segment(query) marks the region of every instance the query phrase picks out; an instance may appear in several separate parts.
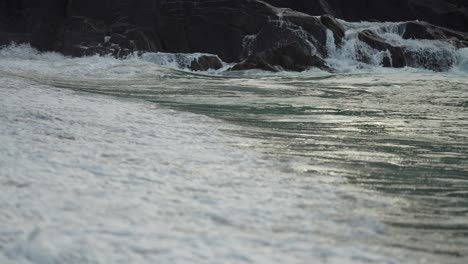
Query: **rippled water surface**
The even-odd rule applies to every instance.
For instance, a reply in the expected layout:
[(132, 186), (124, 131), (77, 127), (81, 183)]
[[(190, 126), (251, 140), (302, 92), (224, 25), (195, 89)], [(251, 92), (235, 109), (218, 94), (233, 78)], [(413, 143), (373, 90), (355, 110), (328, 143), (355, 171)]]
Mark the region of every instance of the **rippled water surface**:
[(466, 263), (468, 259), (468, 77), (460, 72), (437, 73), (407, 69), (331, 74), (318, 72), (269, 74), (260, 72), (198, 74), (174, 70), (137, 60), (121, 61), (105, 58), (68, 59), (52, 54), (14, 54), (10, 51), (0, 59), (0, 253), (0, 262), (13, 263), (212, 263), (358, 263)]

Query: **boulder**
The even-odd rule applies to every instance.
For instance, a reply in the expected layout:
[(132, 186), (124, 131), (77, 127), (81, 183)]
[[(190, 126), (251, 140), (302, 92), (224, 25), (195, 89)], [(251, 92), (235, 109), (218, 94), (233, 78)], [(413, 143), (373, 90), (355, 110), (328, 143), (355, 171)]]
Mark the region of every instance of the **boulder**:
[(345, 37), (345, 31), (346, 31), (344, 27), (341, 23), (337, 21), (337, 19), (329, 15), (324, 15), (320, 17), (320, 19), (321, 23), (329, 30), (333, 33), (335, 44), (337, 46), (341, 46)]
[[(172, 1), (163, 6), (161, 13), (161, 22), (158, 27), (158, 31), (165, 52), (199, 52), (216, 54), (225, 62), (237, 62), (244, 59), (252, 53), (258, 53), (273, 48), (278, 48), (294, 42), (309, 47), (310, 52), (322, 56), (326, 55), (326, 29), (318, 18), (301, 13), (286, 9), (278, 9), (262, 1), (252, 0), (220, 0), (216, 1)], [(251, 36), (256, 36), (247, 48), (245, 44), (245, 39)]]
[(468, 33), (453, 30), (434, 25), (423, 21), (411, 21), (405, 23), (405, 31), (402, 37), (405, 39), (417, 39), (440, 40), (447, 41), (452, 43), (455, 47), (461, 48), (468, 47)]
[(203, 55), (193, 60), (190, 65), (189, 68), (194, 71), (206, 71), (210, 69), (217, 70), (222, 68), (223, 67), (223, 63), (221, 61), (218, 56), (212, 55)]
[(229, 62), (235, 62), (242, 59), (243, 49), (242, 45), (244, 36), (257, 34), (271, 20), (276, 17), (276, 9), (273, 7), (263, 2), (254, 0), (220, 0), (216, 1), (169, 1), (164, 4), (160, 12), (161, 16), (160, 22), (157, 26), (156, 30), (160, 36), (165, 52), (180, 52), (184, 53), (197, 52), (216, 54), (223, 60)]
[(230, 67), (229, 71), (235, 71), (248, 70), (257, 69), (267, 71), (275, 72), (279, 72), (281, 70), (266, 62), (260, 54), (253, 54), (255, 55), (251, 55), (245, 59), (235, 65), (231, 68)]
[(312, 67), (328, 71), (332, 70), (323, 59), (316, 55), (312, 54), (305, 49), (298, 43), (291, 43), (290, 45), (269, 49), (264, 51), (250, 56), (241, 62), (234, 66), (231, 70), (236, 70), (259, 69), (270, 71), (286, 70), (291, 71), (304, 71)]
[(387, 51), (391, 54), (391, 58), (385, 58), (383, 62), (383, 67), (393, 67), (398, 68), (405, 67), (407, 64), (403, 48), (390, 44), (373, 32), (369, 30), (363, 30), (365, 31), (359, 32), (358, 39), (367, 44), (374, 49), (381, 51)]
[(404, 54), (407, 66), (412, 67), (429, 69), (438, 72), (447, 71), (451, 69), (458, 59), (448, 50), (442, 49), (424, 49), (415, 51), (410, 49), (405, 49)]

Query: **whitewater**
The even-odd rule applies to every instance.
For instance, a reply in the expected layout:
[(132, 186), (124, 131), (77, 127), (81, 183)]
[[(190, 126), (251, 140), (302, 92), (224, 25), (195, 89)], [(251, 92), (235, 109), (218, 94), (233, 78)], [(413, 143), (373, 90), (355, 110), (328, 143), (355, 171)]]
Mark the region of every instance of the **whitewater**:
[[(301, 73), (268, 73), (260, 71), (227, 72), (228, 64), (221, 71), (191, 72), (185, 68), (189, 60), (201, 54), (177, 55), (154, 53), (120, 60), (108, 57), (69, 58), (55, 53), (41, 53), (26, 45), (14, 45), (0, 49), (0, 263), (363, 263), (467, 263), (468, 256), (468, 52), (408, 39), (408, 45), (432, 50), (441, 48), (458, 62), (450, 71), (438, 73), (416, 68), (390, 69), (381, 67), (382, 54), (375, 53), (375, 60), (366, 66), (354, 59), (357, 50), (371, 52), (349, 30), (344, 48), (329, 47), (330, 57), (327, 62), (341, 71), (334, 73), (312, 70)], [(379, 33), (399, 41), (396, 23)], [(359, 24), (361, 28), (375, 25)]]

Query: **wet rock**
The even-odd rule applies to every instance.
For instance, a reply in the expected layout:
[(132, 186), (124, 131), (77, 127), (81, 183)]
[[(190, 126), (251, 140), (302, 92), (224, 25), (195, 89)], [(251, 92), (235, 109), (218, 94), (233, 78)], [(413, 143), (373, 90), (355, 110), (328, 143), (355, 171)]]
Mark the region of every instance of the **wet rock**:
[(288, 8), (302, 12), (310, 15), (317, 16), (324, 14), (337, 15), (334, 14), (334, 10), (327, 1), (319, 0), (293, 0), (295, 1), (287, 0), (265, 0), (274, 6)]
[(321, 23), (327, 27), (333, 34), (336, 47), (337, 46), (341, 46), (345, 37), (345, 30), (344, 26), (333, 17), (328, 15), (324, 15), (320, 17), (320, 19)]
[(74, 57), (92, 55), (91, 50), (96, 50), (98, 54), (106, 53), (104, 47), (99, 47), (98, 49), (99, 44), (104, 42), (107, 29), (104, 23), (87, 17), (72, 17), (65, 20), (62, 34), (63, 38), (63, 43), (62, 52), (67, 55), (76, 56)]
[(306, 42), (312, 49), (312, 53), (321, 56), (327, 56), (327, 50), (326, 46), (327, 40), (327, 28), (321, 22), (319, 17), (313, 17), (297, 12), (286, 12), (282, 15), (295, 26), (290, 26), (291, 30), (300, 38), (304, 39), (304, 33), (305, 35)]
[(404, 55), (406, 59), (407, 66), (412, 67), (429, 69), (438, 72), (447, 71), (451, 69), (457, 60), (450, 51), (442, 49), (437, 50), (429, 49), (425, 49), (416, 51), (408, 49), (404, 50)]
[(66, 55), (77, 56), (85, 56), (94, 55), (93, 52), (98, 55), (109, 55), (120, 58), (125, 57), (132, 53), (137, 51), (141, 52), (148, 51), (152, 52), (161, 50), (159, 40), (155, 34), (150, 30), (146, 30), (127, 23), (118, 23), (119, 27), (115, 27), (115, 24), (109, 26), (105, 21), (81, 16), (74, 16), (64, 20), (63, 35), (63, 49), (60, 51)]
[(412, 21), (405, 23), (405, 33), (403, 34), (403, 38), (408, 39), (432, 39), (430, 40), (439, 39), (446, 39), (455, 38), (459, 40), (463, 40), (468, 41), (468, 33), (465, 33), (438, 26), (433, 25), (429, 23), (422, 21)]
[(125, 33), (127, 39), (126, 48), (128, 48), (140, 51), (146, 51), (153, 52), (160, 51), (161, 49), (160, 41), (155, 32), (151, 30), (147, 30), (139, 28), (134, 28), (130, 27)]
[(236, 70), (259, 69), (270, 71), (286, 70), (291, 71), (304, 71), (312, 67), (328, 71), (332, 70), (323, 59), (316, 55), (311, 54), (298, 43), (293, 43), (286, 46), (266, 50), (251, 56), (234, 66), (231, 70)]
[(250, 0), (219, 0), (217, 1), (169, 1), (161, 8), (161, 21), (157, 27), (158, 33), (163, 42), (163, 46), (166, 52), (180, 52), (184, 53), (197, 52), (216, 54), (224, 61), (229, 62), (236, 62), (242, 59), (243, 51), (242, 45), (244, 36), (257, 34), (272, 19), (276, 17), (276, 9), (273, 7), (260, 1)]
[(406, 57), (405, 59), (404, 51), (402, 47), (395, 46), (387, 42), (382, 38), (373, 32), (369, 30), (364, 30), (366, 31), (359, 32), (358, 38), (362, 41), (367, 44), (371, 47), (379, 51), (387, 51), (391, 54), (391, 58), (385, 58), (383, 62), (383, 67), (392, 67), (399, 68), (407, 66)]
[(229, 71), (237, 71), (246, 70), (257, 69), (267, 71), (275, 72), (279, 72), (281, 70), (277, 68), (265, 61), (260, 54), (254, 54), (256, 55), (251, 55), (245, 59), (233, 66)]
[[(307, 31), (303, 27), (288, 21), (278, 21), (265, 25), (259, 33), (257, 33), (255, 38), (250, 45), (250, 52), (257, 53), (272, 49), (275, 49), (291, 45), (302, 50), (304, 54), (315, 54), (317, 53), (323, 56), (326, 55), (325, 45), (326, 41), (326, 32), (324, 27), (320, 27), (319, 23), (314, 18), (311, 23), (316, 23), (316, 31)], [(312, 34), (308, 32), (314, 32)], [(320, 41), (316, 40), (320, 38)]]
[[(110, 36), (105, 36), (107, 37), (111, 37), (108, 40), (109, 43), (114, 43), (120, 45), (129, 45), (127, 37), (125, 34), (113, 32), (113, 33), (110, 34)], [(136, 46), (134, 47), (132, 46), (131, 48), (136, 48)]]
[(206, 71), (210, 69), (217, 70), (222, 68), (223, 67), (223, 63), (221, 61), (218, 56), (210, 55), (203, 55), (193, 60), (190, 65), (189, 68), (194, 71)]

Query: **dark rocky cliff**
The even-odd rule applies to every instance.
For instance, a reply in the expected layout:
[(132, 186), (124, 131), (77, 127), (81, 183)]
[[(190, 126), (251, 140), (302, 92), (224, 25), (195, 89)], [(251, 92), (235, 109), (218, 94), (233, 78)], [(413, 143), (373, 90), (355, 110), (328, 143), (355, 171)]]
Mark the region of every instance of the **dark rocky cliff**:
[(468, 31), (468, 1), (464, 0), (293, 0), (265, 0), (273, 5), (280, 7), (287, 7), (312, 15), (321, 15), (326, 13), (348, 21), (398, 21), (423, 20), (441, 26), (461, 31)]
[[(26, 42), (43, 51), (57, 51), (67, 55), (78, 56), (98, 54), (111, 54), (117, 57), (123, 57), (133, 52), (158, 51), (179, 53), (200, 52), (215, 54), (226, 62), (241, 62), (237, 68), (259, 68), (272, 69), (271, 65), (278, 65), (288, 70), (303, 70), (310, 66), (327, 69), (328, 67), (323, 60), (327, 55), (326, 45), (328, 29), (332, 31), (338, 46), (344, 37), (344, 28), (333, 16), (346, 19), (351, 21), (370, 20), (396, 21), (420, 19), (456, 30), (468, 31), (468, 5), (466, 1), (450, 0), (297, 0), (293, 1), (281, 0), (211, 0), (4, 0), (0, 0), (0, 46), (13, 42)], [(425, 36), (413, 34), (413, 38), (451, 39), (456, 38), (461, 47), (465, 45), (466, 35), (461, 33), (423, 23), (415, 22), (415, 30), (427, 32)], [(375, 45), (375, 37), (367, 35), (361, 39), (373, 44), (376, 48), (384, 49), (387, 45)], [(292, 8), (301, 12), (276, 8), (275, 6)], [(308, 15), (322, 15), (327, 13), (332, 16), (314, 17)], [(402, 60), (400, 66), (408, 65)], [(398, 50), (397, 46), (390, 50)]]

